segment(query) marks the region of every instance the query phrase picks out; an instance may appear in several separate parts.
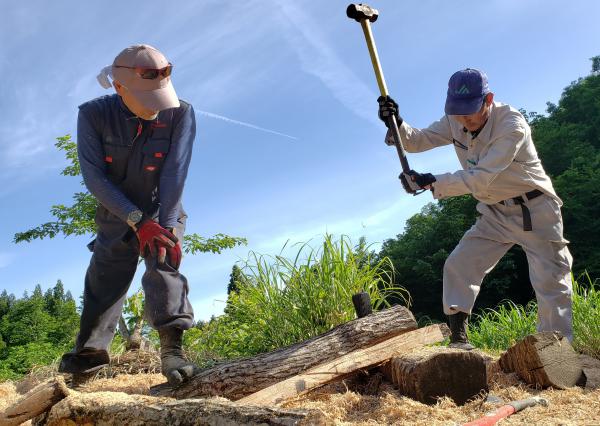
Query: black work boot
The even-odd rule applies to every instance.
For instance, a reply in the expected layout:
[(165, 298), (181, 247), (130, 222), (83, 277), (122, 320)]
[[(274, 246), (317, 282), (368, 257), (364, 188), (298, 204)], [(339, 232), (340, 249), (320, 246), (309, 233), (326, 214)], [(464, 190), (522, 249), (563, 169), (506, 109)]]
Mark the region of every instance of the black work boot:
[(453, 348), (467, 350), (471, 350), (475, 347), (469, 343), (467, 336), (468, 314), (464, 312), (457, 312), (456, 314), (448, 315), (449, 323), (449, 327), (451, 332), (450, 341), (448, 347)]
[(182, 347), (182, 342), (183, 330), (178, 328), (171, 327), (158, 330), (160, 339), (161, 361), (161, 367), (162, 373), (167, 379), (171, 386), (177, 386), (197, 373), (199, 369), (196, 365), (185, 359)]
[(83, 348), (82, 350), (66, 353), (62, 356), (58, 371), (62, 373), (81, 374), (87, 374), (92, 373), (109, 364), (110, 360), (109, 356), (106, 350), (95, 349), (93, 348)]
[(85, 348), (81, 350), (66, 353), (62, 356), (58, 371), (61, 373), (70, 373), (72, 376), (70, 387), (74, 389), (78, 389), (95, 377), (97, 371), (109, 364), (110, 360), (109, 356), (106, 350), (102, 350), (91, 348)]

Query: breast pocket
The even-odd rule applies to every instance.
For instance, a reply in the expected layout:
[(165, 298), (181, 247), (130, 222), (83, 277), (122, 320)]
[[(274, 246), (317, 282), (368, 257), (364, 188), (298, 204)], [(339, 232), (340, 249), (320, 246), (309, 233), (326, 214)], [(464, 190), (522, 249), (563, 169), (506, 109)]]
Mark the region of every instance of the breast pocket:
[(131, 147), (126, 145), (113, 144), (105, 143), (103, 147), (104, 147), (105, 156), (104, 160), (106, 165), (107, 175), (114, 183), (118, 183), (124, 180), (126, 176), (128, 160)]
[(150, 173), (156, 173), (160, 171), (168, 153), (170, 145), (170, 141), (167, 139), (149, 139), (144, 145), (142, 149), (143, 155), (143, 171)]

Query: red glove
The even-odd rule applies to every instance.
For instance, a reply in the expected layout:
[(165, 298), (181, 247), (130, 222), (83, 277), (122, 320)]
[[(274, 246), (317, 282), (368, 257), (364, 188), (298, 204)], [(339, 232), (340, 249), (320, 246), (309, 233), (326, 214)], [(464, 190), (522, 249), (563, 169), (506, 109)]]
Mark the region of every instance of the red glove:
[(137, 227), (136, 233), (140, 244), (139, 248), (141, 257), (145, 257), (149, 254), (158, 258), (159, 263), (165, 263), (166, 253), (169, 252), (169, 257), (174, 268), (177, 269), (181, 260), (181, 249), (178, 238), (172, 233), (158, 224), (158, 223), (149, 218), (144, 218)]
[[(158, 263), (165, 263), (167, 253), (169, 256), (170, 264), (174, 269), (178, 269), (180, 265), (182, 257), (181, 243), (179, 240), (174, 247), (170, 247), (160, 246), (158, 248)], [(175, 231), (173, 230), (173, 236)]]

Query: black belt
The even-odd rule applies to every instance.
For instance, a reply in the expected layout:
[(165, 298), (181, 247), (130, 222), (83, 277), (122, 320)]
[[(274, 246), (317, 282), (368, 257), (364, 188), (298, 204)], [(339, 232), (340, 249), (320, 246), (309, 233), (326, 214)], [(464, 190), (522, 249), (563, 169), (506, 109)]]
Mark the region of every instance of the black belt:
[[(523, 196), (519, 196), (511, 198), (515, 204), (517, 204), (521, 206), (522, 213), (523, 217), (523, 231), (532, 231), (532, 224), (530, 212), (527, 206), (525, 205), (526, 201), (531, 200), (543, 194), (543, 192), (537, 189), (531, 191), (524, 194), (525, 198)], [(500, 204), (507, 205), (506, 201), (509, 200), (504, 200), (499, 202)]]

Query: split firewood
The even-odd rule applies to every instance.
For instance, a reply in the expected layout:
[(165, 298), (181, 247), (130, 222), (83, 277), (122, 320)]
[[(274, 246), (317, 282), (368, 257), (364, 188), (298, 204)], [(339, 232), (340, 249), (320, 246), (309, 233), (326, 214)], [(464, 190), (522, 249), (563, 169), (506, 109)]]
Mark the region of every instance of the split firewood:
[(279, 425), (283, 426), (302, 425), (316, 425), (323, 424), (322, 414), (316, 411), (298, 410), (244, 406), (239, 406), (229, 401), (221, 400), (188, 399), (178, 400), (140, 395), (130, 395), (119, 392), (109, 392), (85, 393), (73, 392), (70, 396), (64, 399), (53, 407), (45, 417), (37, 419), (33, 425), (40, 426), (86, 425), (97, 425), (101, 424), (127, 426), (141, 425), (150, 426), (179, 425)]
[(515, 372), (526, 382), (536, 387), (543, 388), (551, 387), (562, 389), (578, 385), (585, 386), (585, 375), (582, 369), (582, 365), (577, 353), (573, 349), (568, 340), (559, 333), (549, 332), (541, 332), (526, 337), (518, 342), (500, 357), (500, 365), (506, 373)]
[(415, 400), (428, 404), (435, 404), (440, 397), (447, 396), (454, 400), (455, 404), (462, 405), (482, 392), (488, 392), (488, 387), (486, 370), (487, 358), (476, 351), (467, 351), (442, 347), (431, 347), (395, 357), (380, 368), (388, 380), (394, 383), (401, 393)]
[(411, 312), (405, 307), (399, 305), (340, 325), (328, 332), (305, 341), (267, 353), (244, 359), (230, 361), (205, 370), (175, 389), (171, 389), (164, 385), (160, 385), (151, 389), (152, 395), (170, 396), (181, 398), (220, 396), (233, 400), (239, 399), (293, 376), (308, 370), (314, 366), (330, 361), (356, 350), (368, 347), (403, 333), (417, 328), (417, 324)]
[(38, 385), (24, 395), (17, 401), (0, 414), (0, 425), (7, 426), (18, 425), (43, 413), (68, 395), (69, 391), (62, 377), (58, 376)]
[(403, 333), (370, 347), (359, 349), (308, 370), (239, 400), (239, 404), (266, 405), (280, 404), (290, 399), (330, 382), (344, 378), (350, 374), (363, 369), (367, 369), (388, 361), (393, 357), (423, 345), (441, 342), (447, 335), (447, 326), (438, 324)]

